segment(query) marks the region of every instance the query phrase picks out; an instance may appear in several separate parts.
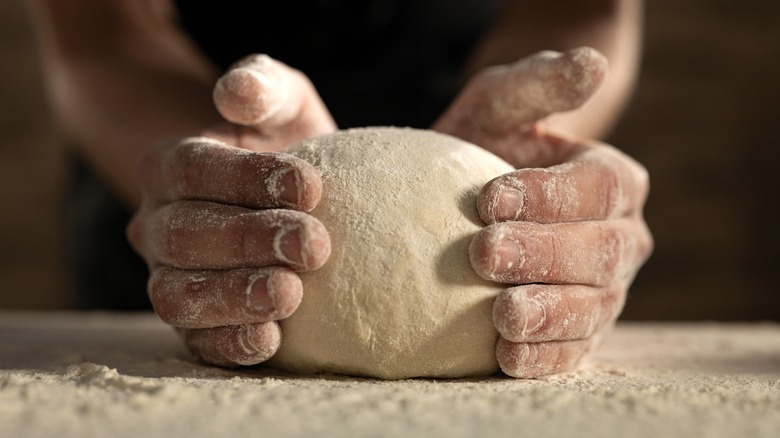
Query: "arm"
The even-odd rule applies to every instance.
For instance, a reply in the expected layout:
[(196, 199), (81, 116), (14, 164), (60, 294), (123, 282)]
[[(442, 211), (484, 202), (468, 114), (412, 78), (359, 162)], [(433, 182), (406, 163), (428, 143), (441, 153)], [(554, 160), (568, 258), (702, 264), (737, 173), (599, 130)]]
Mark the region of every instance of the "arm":
[(565, 51), (576, 47), (587, 46), (594, 48), (606, 56), (610, 67), (610, 72), (599, 93), (580, 110), (551, 116), (546, 122), (550, 127), (587, 138), (601, 138), (611, 129), (626, 103), (636, 80), (640, 56), (642, 8), (642, 0), (562, 0), (556, 1), (532, 0), (507, 0), (499, 19), (477, 46), (468, 64), (467, 72), (469, 76), (488, 66), (510, 63), (542, 50)]
[[(278, 322), (295, 311), (303, 291), (296, 272), (319, 268), (329, 255), (329, 236), (321, 224), (307, 213), (317, 205), (321, 190), (319, 175), (309, 164), (276, 151), (307, 136), (334, 130), (336, 125), (307, 77), (300, 72), (267, 57), (249, 57), (223, 76), (211, 99), (217, 77), (215, 70), (176, 27), (171, 12), (160, 7), (169, 3), (134, 0), (37, 0), (33, 10), (38, 26), (54, 110), (64, 130), (84, 156), (136, 212), (127, 230), (130, 242), (152, 271), (147, 291), (158, 317), (179, 330), (192, 353), (208, 362), (227, 365), (260, 363), (275, 353), (281, 340)], [(217, 109), (232, 122), (222, 121)]]
[(54, 0), (35, 0), (31, 7), (38, 31), (49, 92), (55, 114), (62, 129), (84, 157), (129, 205), (136, 206), (141, 202), (136, 170), (141, 157), (149, 148), (181, 137), (217, 123), (220, 119), (211, 101), (211, 91), (217, 78), (216, 70), (176, 28), (172, 9), (167, 2), (127, 0), (76, 0), (65, 2)]
[[(482, 277), (508, 285), (494, 302), (493, 319), (500, 336), (495, 354), (502, 369), (511, 376), (532, 377), (574, 369), (618, 318), (635, 274), (652, 251), (653, 240), (641, 213), (650, 187), (647, 172), (641, 165), (613, 147), (588, 138), (604, 134), (619, 114), (635, 77), (638, 52), (639, 16), (638, 1), (552, 2), (553, 6), (522, 7), (519, 1), (509, 1), (505, 15), (475, 53), (471, 68), (479, 70), (432, 128), (466, 139), (499, 155), (518, 169), (489, 182), (478, 196), (478, 209), (487, 226), (473, 239), (469, 252), (473, 267)], [(528, 50), (580, 47), (563, 53), (546, 51), (514, 61)], [(608, 53), (606, 58), (597, 51), (579, 46), (591, 43)], [(608, 73), (607, 58), (617, 72)]]

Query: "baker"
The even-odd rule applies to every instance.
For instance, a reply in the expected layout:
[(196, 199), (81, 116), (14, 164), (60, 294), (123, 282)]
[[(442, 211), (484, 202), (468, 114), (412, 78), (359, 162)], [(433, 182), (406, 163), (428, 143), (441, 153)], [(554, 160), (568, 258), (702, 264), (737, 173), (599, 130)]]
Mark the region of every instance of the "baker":
[[(33, 4), (54, 111), (73, 150), (73, 181), (70, 201), (74, 276), (82, 307), (127, 308), (148, 306), (143, 291), (148, 277), (149, 295), (159, 316), (180, 328), (193, 353), (218, 363), (249, 364), (265, 362), (279, 347), (278, 322), (294, 312), (304, 292), (296, 273), (320, 268), (327, 260), (331, 243), (328, 230), (308, 214), (317, 205), (323, 186), (313, 166), (281, 152), (290, 144), (343, 127), (377, 125), (415, 126), (453, 135), (497, 154), (517, 169), (488, 183), (477, 202), (486, 225), (472, 244), (473, 269), (482, 276), (507, 285), (496, 301), (497, 359), (507, 373), (520, 377), (559, 372), (575, 367), (619, 314), (631, 281), (653, 245), (641, 213), (649, 185), (644, 168), (612, 147), (590, 139), (604, 136), (622, 109), (634, 80), (638, 58), (639, 0), (543, 2), (360, 1), (243, 4), (238, 2), (37, 1)], [(216, 92), (217, 113), (211, 97), (216, 79), (237, 60), (258, 51), (272, 55), (246, 58), (227, 72)], [(135, 258), (124, 239), (124, 226), (136, 212), (127, 234), (143, 259)], [(561, 297), (555, 308), (545, 308), (544, 293)], [(610, 74), (599, 54), (579, 46), (595, 47), (609, 59)], [(603, 81), (602, 89), (581, 109), (557, 114), (583, 105)], [(589, 324), (571, 324), (572, 315), (584, 316)], [(216, 226), (221, 239), (208, 238)], [(211, 139), (193, 143), (193, 134)], [(197, 321), (187, 317), (199, 307)]]

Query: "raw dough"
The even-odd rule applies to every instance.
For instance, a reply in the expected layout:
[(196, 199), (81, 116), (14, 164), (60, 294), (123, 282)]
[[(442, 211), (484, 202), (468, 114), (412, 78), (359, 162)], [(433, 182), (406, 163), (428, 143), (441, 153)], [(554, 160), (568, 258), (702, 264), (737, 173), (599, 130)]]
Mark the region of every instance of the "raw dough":
[(322, 269), (301, 275), (304, 287), (303, 301), (293, 316), (281, 322), (283, 337), (281, 348), (268, 365), (299, 373), (331, 372), (394, 379), (414, 377), (456, 377), (494, 374), (498, 369), (494, 351), (497, 335), (491, 317), (492, 302), (502, 286), (480, 279), (471, 267), (468, 255), (469, 241), (483, 225), (477, 213), (475, 198), (482, 186), (492, 178), (512, 170), (511, 166), (492, 154), (472, 144), (435, 132), (402, 128), (363, 128), (339, 132), (300, 143), (287, 151), (313, 164), (322, 173), (323, 198), (312, 214), (328, 228), (332, 243), (332, 254)]

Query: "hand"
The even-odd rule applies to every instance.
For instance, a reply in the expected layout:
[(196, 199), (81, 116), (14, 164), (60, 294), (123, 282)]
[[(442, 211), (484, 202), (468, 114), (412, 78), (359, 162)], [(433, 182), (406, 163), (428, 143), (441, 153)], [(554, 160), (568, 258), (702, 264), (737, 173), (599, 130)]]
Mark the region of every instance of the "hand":
[(516, 285), (503, 291), (496, 299), (493, 310), (494, 323), (500, 335), (496, 355), (503, 372), (513, 377), (534, 377), (574, 369), (596, 345), (602, 333), (612, 326), (622, 310), (631, 281), (652, 250), (652, 238), (641, 214), (649, 186), (647, 171), (639, 164), (610, 145), (547, 132), (539, 121), (553, 112), (578, 108), (597, 90), (606, 74), (606, 60), (593, 49), (581, 48), (566, 53), (542, 52), (511, 65), (488, 69), (473, 79), (433, 128), (466, 139), (501, 156), (519, 170), (500, 176), (486, 184), (478, 198), (478, 212), (487, 225), (473, 240), (470, 249), (471, 264), (480, 276), (489, 280)]
[(303, 160), (278, 152), (290, 144), (312, 135), (334, 131), (335, 125), (309, 80), (301, 73), (263, 55), (250, 57), (236, 64), (216, 85), (214, 97), (218, 110), (231, 122), (207, 130), (202, 137), (189, 138), (157, 149), (146, 155), (141, 167), (142, 205), (128, 227), (128, 238), (136, 250), (146, 260), (151, 272), (148, 291), (155, 311), (163, 321), (179, 329), (192, 353), (206, 362), (226, 366), (258, 364), (270, 358), (280, 346), (281, 334), (277, 320), (287, 317), (297, 308), (302, 296), (302, 286), (296, 272), (317, 269), (325, 262), (330, 252), (329, 236), (322, 224), (308, 213), (319, 203), (322, 187), (318, 172)]

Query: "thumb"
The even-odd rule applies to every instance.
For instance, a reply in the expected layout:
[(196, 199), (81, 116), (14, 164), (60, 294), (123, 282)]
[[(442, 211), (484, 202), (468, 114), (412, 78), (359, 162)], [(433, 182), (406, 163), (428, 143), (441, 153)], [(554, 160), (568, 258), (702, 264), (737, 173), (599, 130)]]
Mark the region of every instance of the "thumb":
[[(213, 93), (215, 105), (225, 119), (242, 127), (250, 128), (249, 132), (261, 137), (265, 150), (270, 140), (284, 146), (307, 137), (332, 131), (336, 129), (335, 123), (312, 83), (305, 74), (282, 63), (266, 55), (250, 55), (237, 62), (218, 80)], [(251, 148), (252, 138), (247, 138), (247, 131), (243, 130), (242, 146)]]
[(513, 64), (490, 67), (482, 71), (469, 82), (460, 94), (433, 126), (434, 130), (453, 135), (492, 150), (511, 138), (515, 139), (525, 131), (533, 127), (534, 123), (555, 112), (568, 111), (578, 108), (594, 95), (602, 83), (607, 73), (607, 62), (605, 57), (594, 49), (583, 47), (564, 52), (543, 51), (522, 59)]

